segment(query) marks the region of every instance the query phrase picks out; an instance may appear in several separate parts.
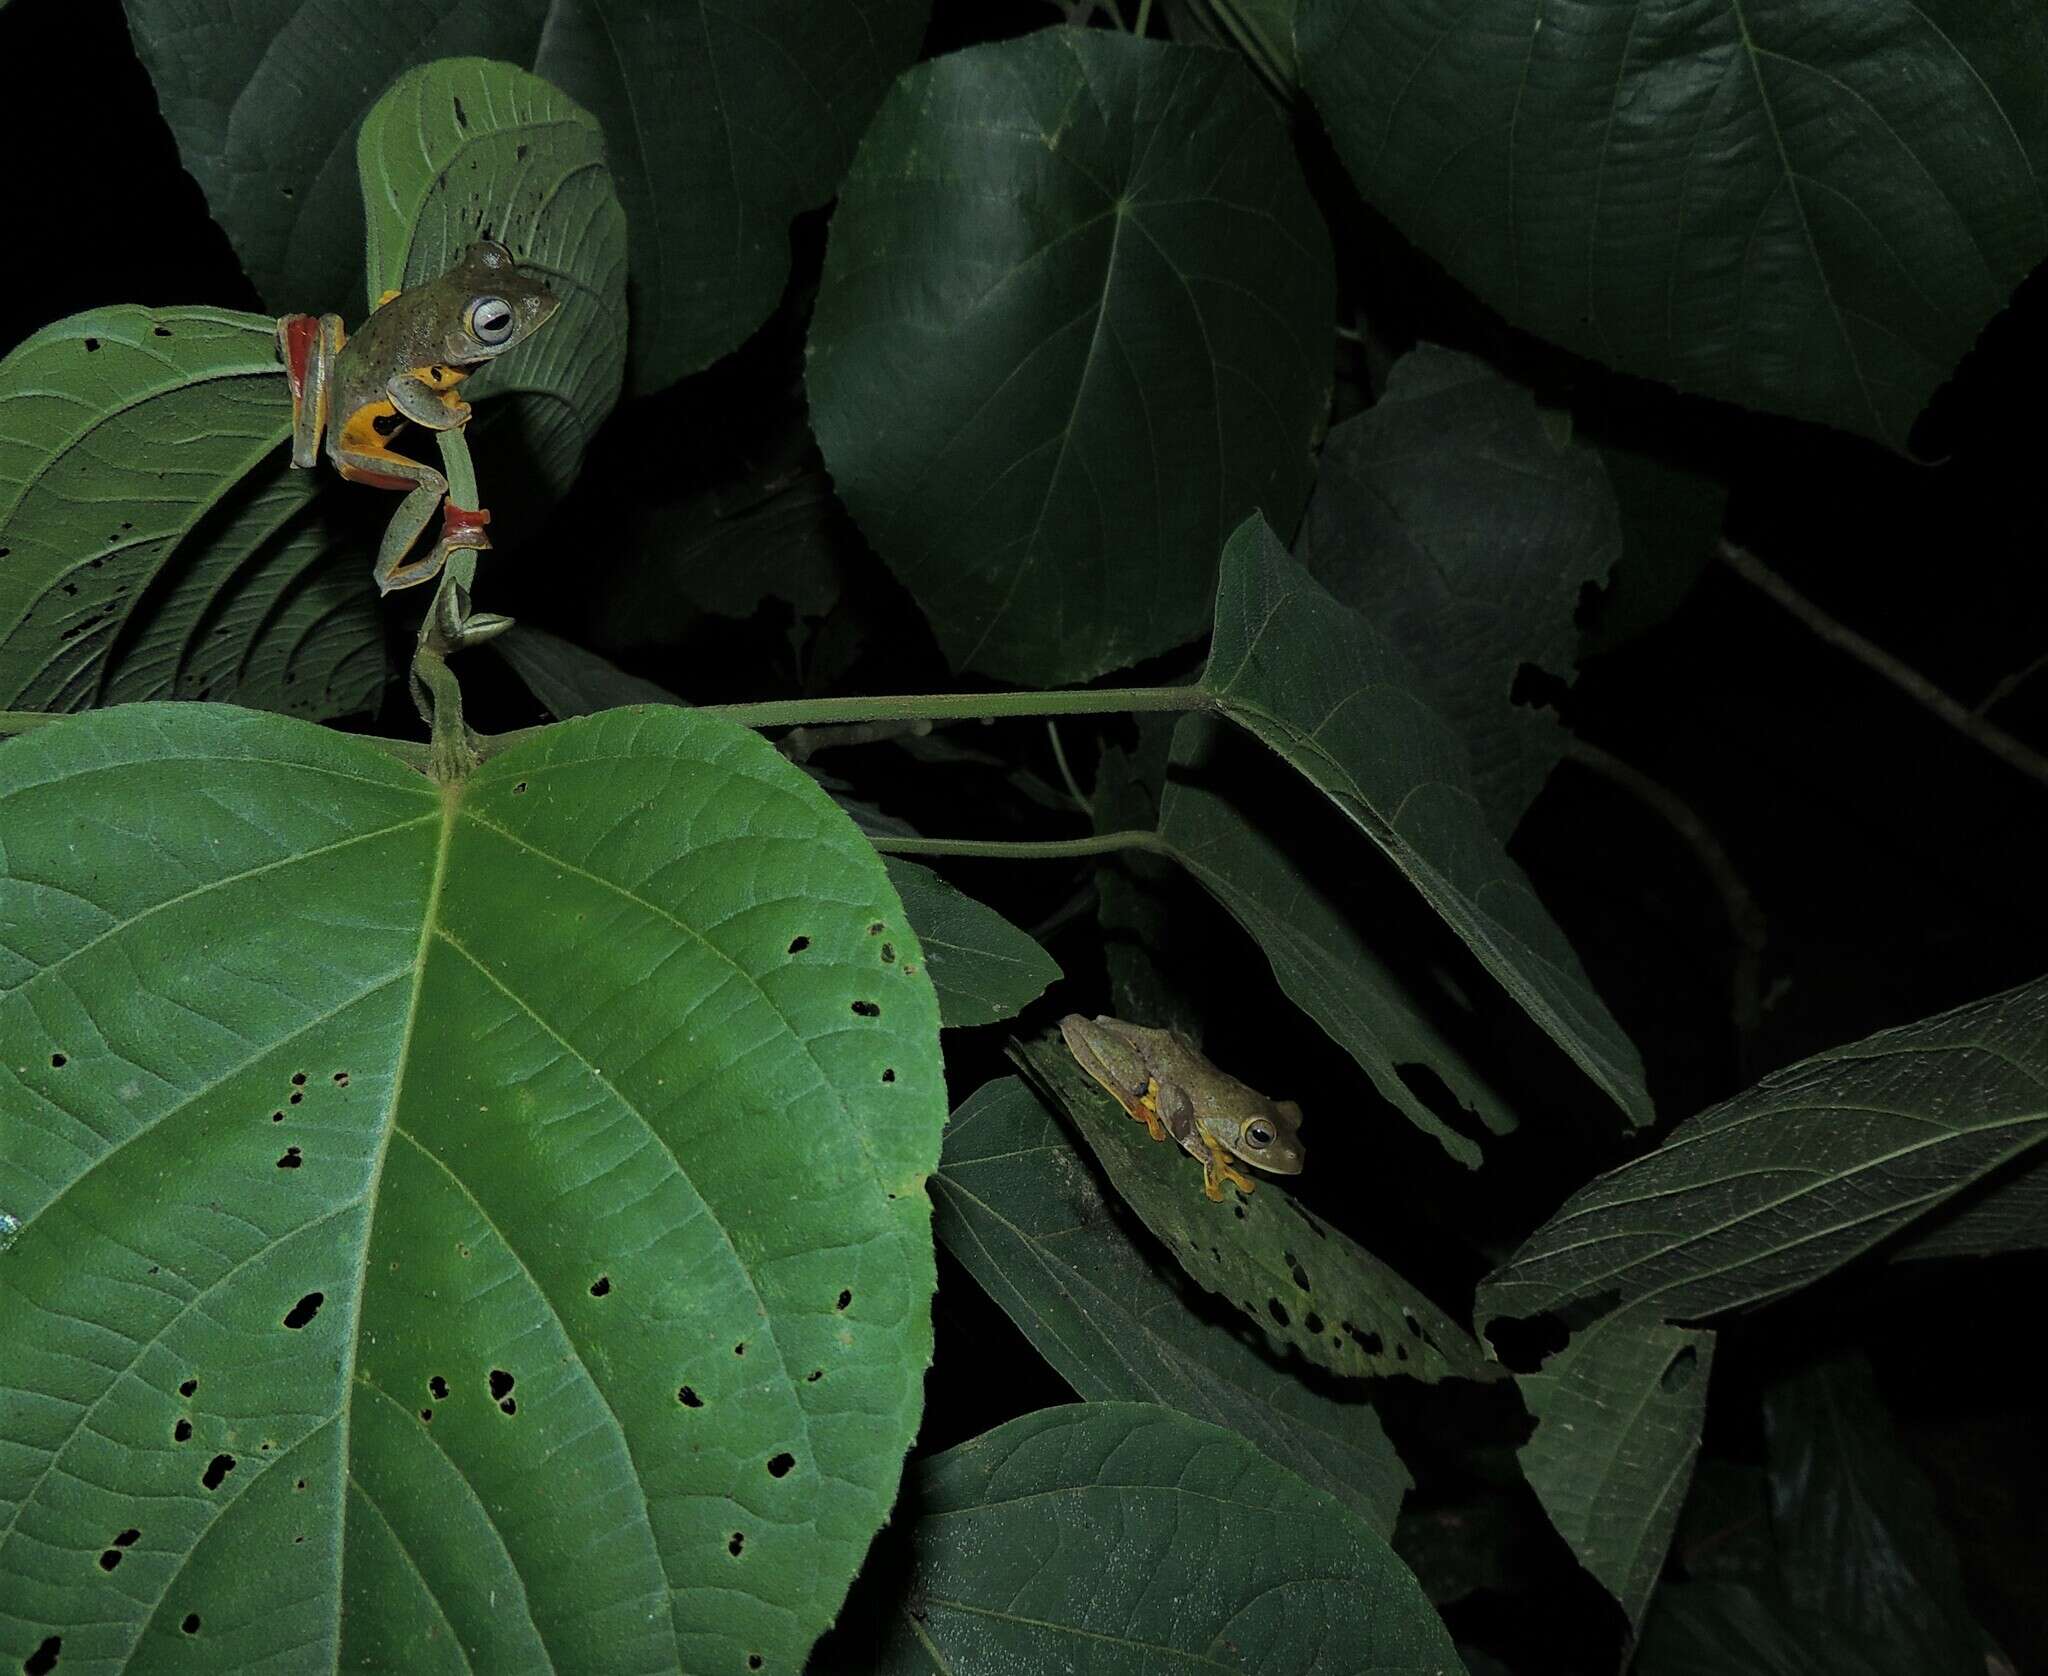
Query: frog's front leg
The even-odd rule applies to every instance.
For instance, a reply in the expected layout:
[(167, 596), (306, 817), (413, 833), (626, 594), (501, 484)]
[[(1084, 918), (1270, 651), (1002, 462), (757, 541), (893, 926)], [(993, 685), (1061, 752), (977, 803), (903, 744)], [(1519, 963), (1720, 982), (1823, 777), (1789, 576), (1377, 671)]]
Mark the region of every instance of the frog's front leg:
[(278, 319), (276, 330), (279, 353), (285, 367), (293, 408), (292, 435), (292, 465), (300, 469), (310, 468), (317, 464), (319, 447), (330, 418), (333, 367), (347, 337), (340, 316), (293, 314)]
[(1255, 1182), (1235, 1166), (1230, 1153), (1216, 1139), (1205, 1132), (1202, 1137), (1208, 1156), (1204, 1166), (1204, 1192), (1211, 1201), (1219, 1202), (1223, 1199), (1222, 1182), (1228, 1181), (1248, 1194), (1255, 1190)]

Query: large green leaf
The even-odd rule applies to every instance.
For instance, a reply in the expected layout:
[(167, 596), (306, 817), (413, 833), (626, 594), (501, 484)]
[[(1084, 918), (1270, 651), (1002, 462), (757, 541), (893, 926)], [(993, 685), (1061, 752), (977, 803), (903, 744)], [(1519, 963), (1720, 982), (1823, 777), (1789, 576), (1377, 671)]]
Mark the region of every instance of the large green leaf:
[[(1222, 1203), (1205, 1198), (1200, 1166), (1171, 1141), (1156, 1142), (1078, 1065), (1056, 1034), (1014, 1047), (1011, 1054), (1068, 1117), (1096, 1156), (1117, 1193), (1195, 1282), (1237, 1306), (1283, 1354), (1291, 1349), (1330, 1371), (1351, 1377), (1402, 1374), (1430, 1383), (1453, 1377), (1483, 1378), (1499, 1371), (1469, 1334), (1389, 1266), (1306, 1211), (1273, 1182), (1249, 1194), (1228, 1188)], [(1307, 1113), (1311, 1161), (1316, 1113)]]
[(1766, 1393), (1763, 1416), (1770, 1466), (1772, 1524), (1786, 1590), (1794, 1601), (1883, 1651), (1880, 1662), (1904, 1676), (1974, 1676), (1987, 1669), (1988, 1639), (1970, 1614), (1957, 1549), (1940, 1517), (1934, 1490), (1898, 1440), (1867, 1365), (1859, 1360), (1824, 1362), (1803, 1370)]
[(1725, 6), (1634, 0), (1551, 13), (1518, 0), (1303, 0), (1296, 27), (1303, 79), (1361, 190), (1423, 248), (1513, 322), (1608, 363), (1694, 391), (1839, 424), (1900, 445), (1919, 410), (2048, 247), (2048, 219), (2037, 178), (2048, 168), (2048, 109), (2039, 72), (2048, 32), (2031, 0), (1928, 0), (1877, 5), (1855, 0), (1747, 0)]
[(1780, 1069), (1737, 1097), (1681, 1123), (1662, 1146), (1583, 1187), (1479, 1289), (1480, 1318), (1538, 1313), (1582, 1300), (1653, 1301), (1668, 1319), (1691, 1319), (1777, 1297), (1828, 1274), (2048, 1137), (2048, 979), (1899, 1028)]
[(1376, 1533), (1388, 1538), (1410, 1479), (1371, 1406), (1312, 1387), (1217, 1317), (1163, 1254), (1127, 1227), (1049, 1108), (1015, 1077), (984, 1085), (953, 1114), (933, 1189), (936, 1231), (942, 1243), (1085, 1401), (1154, 1401), (1237, 1432), (1267, 1455), (1344, 1503)]
[(1619, 512), (1598, 451), (1563, 434), (1526, 391), (1472, 356), (1424, 345), (1397, 362), (1377, 403), (1329, 433), (1295, 553), (1332, 595), (1356, 609), (1407, 653), (1424, 697), (1461, 733), (1472, 756), (1473, 783), (1495, 832), (1511, 833), (1562, 754), (1563, 738), (1554, 713), (1514, 702), (1509, 695), (1526, 664), (1569, 681), (1575, 674), (1579, 638), (1574, 618), (1585, 585), (1606, 580), (1622, 550)]
[(1619, 1311), (1580, 1328), (1537, 1372), (1516, 1377), (1537, 1428), (1517, 1453), (1528, 1479), (1553, 1523), (1588, 1569), (1624, 1607), (1632, 1626), (1640, 1623), (1678, 1520), (1699, 1448), (1715, 1334), (1665, 1326), (1651, 1308)]
[[(544, 492), (558, 496), (573, 482), (590, 439), (619, 398), (626, 353), (626, 227), (596, 120), (550, 84), (511, 65), (473, 58), (438, 61), (406, 73), (386, 92), (363, 120), (356, 151), (367, 221), (366, 302), (439, 276), (479, 238), (493, 237), (549, 283), (561, 305), (542, 331), (481, 371), (463, 393), (468, 400), (517, 391), (507, 408)], [(493, 429), (507, 420), (493, 408)]]
[(1310, 443), (1331, 391), (1332, 257), (1280, 118), (1232, 56), (1103, 32), (1055, 29), (930, 61), (900, 79), (861, 144), (836, 212), (812, 330), (809, 380), (814, 426), (838, 488), (871, 542), (920, 602), (952, 664), (1034, 684), (1088, 678), (1193, 639), (1205, 626), (1213, 573), (1206, 559), (1254, 508), (1290, 529), (1307, 493)]
[(1590, 986), (1567, 940), (1486, 824), (1463, 743), (1423, 696), (1417, 679), (1397, 647), (1358, 614), (1338, 603), (1288, 555), (1267, 525), (1255, 516), (1234, 532), (1223, 555), (1211, 658), (1203, 682), (1219, 709), (1281, 754), (1377, 844), (1519, 1005), (1637, 1123), (1651, 1116), (1639, 1058)]
[(205, 705), (105, 709), (0, 745), (0, 837), (9, 925), (0, 954), (0, 1205), (22, 1225), (0, 1268), (0, 1660), (59, 1644), (65, 1667), (492, 1669), (794, 1670), (834, 1610), (891, 1502), (919, 1412), (933, 1279), (926, 1193), (945, 1110), (934, 998), (879, 860), (818, 789), (750, 733), (682, 710), (620, 712), (551, 728), (444, 792), (367, 744), (293, 721)]
[(1175, 729), (1170, 772), (1160, 808), (1159, 833), (1175, 858), (1229, 911), (1259, 945), (1284, 992), (1348, 1052), (1387, 1101), (1469, 1167), (1482, 1161), (1478, 1143), (1448, 1124), (1402, 1075), (1403, 1067), (1424, 1067), (1494, 1134), (1510, 1132), (1517, 1121), (1503, 1096), (1453, 1040), (1447, 1021), (1472, 1025), (1469, 1010), (1438, 976), (1418, 963), (1404, 976), (1389, 966), (1389, 918), (1363, 889), (1365, 881), (1303, 864), (1294, 842), (1340, 819), (1326, 807), (1301, 811), (1300, 803), (1316, 801), (1306, 788), (1272, 787), (1267, 781), (1286, 770), (1278, 763), (1247, 761), (1259, 747), (1208, 717), (1188, 716)]
[(1142, 1676), (1165, 1670), (1267, 1671), (1309, 1676), (1370, 1671), (1379, 1676), (1447, 1676), (1464, 1668), (1418, 1585), (1382, 1539), (1347, 1510), (1229, 1432), (1164, 1408), (1134, 1403), (1089, 1403), (1030, 1414), (919, 1465), (913, 1476), (912, 1577), (875, 1667), (888, 1675), (988, 1670)]
[(361, 291), (363, 219), (348, 162), (358, 127), (376, 96), (403, 71), (432, 59), (475, 54), (512, 62), (547, 79), (598, 118), (632, 230), (633, 382), (657, 388), (737, 347), (773, 310), (788, 278), (790, 217), (829, 199), (867, 119), (892, 77), (916, 55), (929, 0), (755, 0), (739, 8), (708, 0), (658, 7), (603, 0), (566, 8), (538, 0), (414, 0), (398, 28), (385, 14), (307, 7), (302, 0), (257, 0), (232, 8), (193, 7), (182, 0), (125, 0), (131, 31), (187, 165), (272, 309), (351, 312)]
[(1060, 968), (1032, 937), (928, 868), (913, 862), (892, 858), (886, 863), (890, 879), (918, 936), (929, 975), (937, 991), (942, 1025), (948, 1027), (993, 1023), (1017, 1015), (1063, 975)]
[(291, 416), (270, 320), (215, 309), (113, 307), (71, 317), (36, 333), (0, 363), (0, 708), (77, 709), (116, 699), (210, 696), (324, 717), (369, 709), (384, 677), (384, 653), (364, 556), (336, 550), (308, 505), (312, 480), (288, 474), (281, 452)]

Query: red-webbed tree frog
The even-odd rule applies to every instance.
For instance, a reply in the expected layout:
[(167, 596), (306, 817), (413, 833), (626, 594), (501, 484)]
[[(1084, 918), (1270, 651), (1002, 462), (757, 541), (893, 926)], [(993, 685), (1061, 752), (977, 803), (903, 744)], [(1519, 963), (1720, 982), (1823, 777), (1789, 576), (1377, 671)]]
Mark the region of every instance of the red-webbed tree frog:
[(519, 345), (552, 316), (559, 300), (540, 279), (521, 269), (504, 245), (481, 240), (438, 278), (386, 296), (354, 335), (348, 335), (339, 316), (288, 315), (278, 321), (277, 337), (293, 400), (292, 464), (303, 469), (315, 465), (324, 435), (326, 453), (343, 479), (406, 493), (382, 540), (373, 574), (381, 593), (429, 581), (441, 571), (451, 550), (488, 548), (488, 511), (446, 506), (441, 537), (425, 556), (408, 562), (407, 555), (449, 490), (440, 471), (392, 451), (389, 440), (408, 422), (437, 432), (465, 425), (473, 410), (458, 394), (460, 384), (482, 366)]
[(1060, 1020), (1061, 1035), (1080, 1066), (1115, 1096), (1130, 1116), (1146, 1124), (1153, 1140), (1173, 1139), (1204, 1164), (1204, 1190), (1209, 1200), (1220, 1201), (1225, 1180), (1250, 1193), (1255, 1183), (1233, 1164), (1233, 1158), (1273, 1174), (1298, 1174), (1305, 1165), (1305, 1150), (1298, 1137), (1303, 1115), (1295, 1102), (1272, 1100), (1214, 1066), (1190, 1041), (1173, 1031), (1136, 1026), (1107, 1016), (1091, 1020), (1075, 1013)]

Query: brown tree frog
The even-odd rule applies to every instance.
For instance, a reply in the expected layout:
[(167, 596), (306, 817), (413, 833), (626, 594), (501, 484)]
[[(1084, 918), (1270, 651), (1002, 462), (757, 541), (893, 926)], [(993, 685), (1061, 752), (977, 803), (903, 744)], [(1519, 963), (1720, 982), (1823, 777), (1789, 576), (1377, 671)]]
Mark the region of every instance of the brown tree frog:
[(1303, 1114), (1293, 1101), (1274, 1101), (1212, 1065), (1191, 1042), (1176, 1032), (1138, 1026), (1105, 1016), (1091, 1020), (1074, 1013), (1060, 1020), (1061, 1035), (1080, 1066), (1117, 1098), (1131, 1117), (1145, 1123), (1154, 1141), (1171, 1137), (1204, 1164), (1204, 1191), (1211, 1200), (1221, 1201), (1226, 1180), (1249, 1194), (1255, 1183), (1232, 1162), (1237, 1160), (1273, 1174), (1297, 1174), (1304, 1168), (1305, 1150), (1298, 1136)]
[(427, 555), (407, 563), (407, 554), (447, 495), (448, 483), (440, 471), (392, 451), (389, 440), (409, 422), (437, 432), (464, 425), (473, 410), (458, 394), (460, 384), (479, 368), (523, 342), (553, 315), (559, 300), (541, 280), (520, 268), (504, 245), (481, 240), (440, 277), (386, 296), (352, 337), (338, 315), (287, 315), (278, 321), (277, 337), (293, 400), (292, 464), (303, 469), (315, 465), (325, 435), (325, 452), (343, 479), (406, 493), (382, 538), (374, 574), (381, 593), (432, 580), (455, 548), (488, 548), (488, 511), (446, 506), (441, 537)]

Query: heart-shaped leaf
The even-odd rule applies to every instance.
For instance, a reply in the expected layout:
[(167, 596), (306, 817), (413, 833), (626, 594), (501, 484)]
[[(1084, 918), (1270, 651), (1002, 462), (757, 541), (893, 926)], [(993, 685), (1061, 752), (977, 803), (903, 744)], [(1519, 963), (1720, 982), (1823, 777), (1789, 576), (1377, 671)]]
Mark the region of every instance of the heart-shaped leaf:
[(1330, 431), (1295, 551), (1311, 575), (1403, 649), (1430, 704), (1461, 733), (1471, 754), (1474, 786), (1496, 833), (1511, 833), (1562, 754), (1563, 736), (1553, 712), (1513, 702), (1510, 695), (1525, 664), (1569, 681), (1576, 675), (1576, 610), (1586, 584), (1606, 581), (1622, 550), (1619, 510), (1597, 450), (1558, 435), (1527, 391), (1474, 357), (1426, 345), (1401, 357), (1375, 405)]
[(1085, 679), (1193, 639), (1205, 626), (1213, 575), (1206, 558), (1253, 508), (1290, 529), (1306, 495), (1309, 448), (1331, 390), (1332, 253), (1281, 122), (1251, 76), (1230, 55), (1093, 31), (1055, 29), (926, 62), (899, 80), (862, 142), (836, 210), (811, 336), (809, 384), (814, 426), (837, 487), (872, 544), (916, 596), (952, 664), (1032, 684)]
[(1164, 1408), (1134, 1403), (1087, 1403), (1030, 1414), (918, 1465), (909, 1489), (919, 1516), (909, 1530), (912, 1578), (875, 1668), (888, 1676), (990, 1669), (1142, 1676), (1169, 1669), (1372, 1672), (1377, 1676), (1445, 1676), (1465, 1668), (1419, 1586), (1382, 1538), (1342, 1507), (1231, 1433)]
[(30, 1660), (47, 1641), (66, 1666), (612, 1668), (793, 1671), (832, 1615), (891, 1502), (920, 1407), (933, 1277), (925, 1183), (946, 1110), (933, 993), (879, 859), (820, 791), (753, 734), (684, 710), (618, 712), (552, 728), (441, 789), (369, 745), (294, 721), (205, 705), (104, 709), (0, 745), (0, 1207), (21, 1226), (0, 1267), (0, 1660)]
[(935, 1229), (941, 1242), (1084, 1400), (1157, 1402), (1240, 1434), (1265, 1454), (1344, 1503), (1375, 1532), (1389, 1538), (1410, 1477), (1364, 1398), (1345, 1400), (1304, 1382), (1277, 1359), (1251, 1346), (1219, 1306), (1207, 1304), (1157, 1247), (1130, 1229), (1050, 1109), (1014, 1076), (983, 1086), (955, 1112), (948, 1126), (940, 1171), (934, 1179)]
[(1901, 447), (1919, 410), (2048, 247), (2039, 161), (2048, 150), (2048, 106), (2039, 95), (2042, 19), (2027, 0), (1932, 0), (1878, 7), (1851, 0), (1766, 0), (1706, 9), (1677, 0), (1632, 0), (1549, 16), (1515, 0), (1407, 0), (1399, 5), (1303, 0), (1296, 22), (1302, 77), (1362, 192), (1420, 246), (1516, 324), (1616, 366), (1693, 391), (1848, 427)]
[(1747, 1091), (1680, 1124), (1661, 1147), (1600, 1177), (1574, 1195), (1479, 1289), (1479, 1318), (1535, 1314), (1581, 1300), (1653, 1301), (1668, 1320), (1694, 1319), (1779, 1296), (1828, 1274), (2048, 1137), (2048, 979), (1899, 1028), (1777, 1070)]
[(1580, 1328), (1536, 1373), (1516, 1376), (1537, 1428), (1517, 1456), (1545, 1511), (1578, 1558), (1623, 1607), (1633, 1627), (1641, 1622), (1678, 1520), (1699, 1449), (1715, 1334), (1674, 1328), (1660, 1321), (1654, 1308), (1618, 1311)]
[[(1156, 1142), (1080, 1067), (1056, 1034), (1013, 1047), (1012, 1056), (1069, 1118), (1097, 1157), (1117, 1192), (1194, 1280), (1237, 1306), (1284, 1354), (1289, 1348), (1338, 1374), (1354, 1377), (1402, 1374), (1430, 1383), (1453, 1377), (1487, 1378), (1498, 1370), (1468, 1333), (1378, 1258), (1304, 1210), (1275, 1185), (1250, 1194), (1228, 1187), (1221, 1204), (1205, 1198), (1201, 1166), (1172, 1141)], [(1309, 1112), (1310, 1149), (1316, 1113)]]
[(358, 127), (376, 96), (404, 71), (433, 59), (475, 54), (520, 65), (554, 84), (602, 122), (610, 165), (632, 226), (633, 384), (656, 389), (736, 348), (775, 308), (788, 278), (790, 217), (830, 198), (863, 126), (894, 75), (917, 54), (930, 0), (755, 0), (737, 9), (702, 0), (655, 8), (609, 0), (564, 7), (541, 0), (420, 0), (402, 28), (377, 15), (308, 10), (299, 0), (261, 0), (233, 9), (193, 8), (177, 0), (125, 0), (130, 29), (185, 161), (265, 299), (276, 310), (352, 312), (360, 292), (363, 211), (348, 164)]
[(1420, 684), (1398, 649), (1363, 618), (1331, 598), (1286, 552), (1265, 522), (1254, 517), (1234, 533), (1224, 553), (1211, 658), (1203, 680), (1218, 709), (1276, 750), (1373, 840), (1525, 1012), (1638, 1124), (1651, 1116), (1638, 1056), (1591, 987), (1567, 941), (1485, 822), (1463, 743), (1423, 696)]
[(308, 505), (312, 481), (287, 475), (281, 452), (291, 418), (271, 320), (216, 309), (114, 307), (72, 317), (35, 334), (0, 363), (0, 708), (78, 709), (114, 699), (211, 696), (325, 717), (368, 709), (384, 679), (384, 653), (364, 558), (334, 549)]
[(364, 118), (356, 146), (368, 231), (367, 302), (439, 276), (480, 238), (495, 238), (550, 285), (561, 304), (542, 330), (476, 375), (463, 392), (467, 400), (517, 391), (493, 426), (511, 422), (546, 494), (560, 495), (574, 479), (591, 436), (618, 400), (626, 357), (626, 223), (605, 158), (604, 137), (595, 119), (546, 81), (508, 64), (473, 58), (436, 61), (401, 76)]

